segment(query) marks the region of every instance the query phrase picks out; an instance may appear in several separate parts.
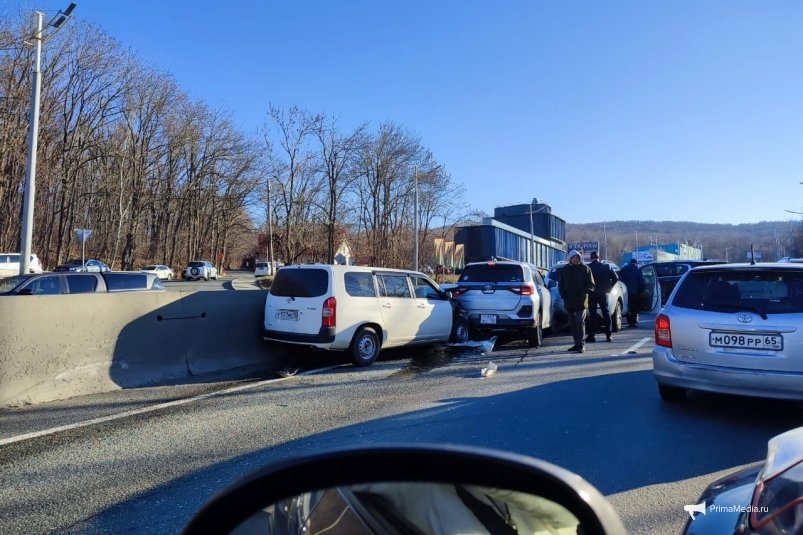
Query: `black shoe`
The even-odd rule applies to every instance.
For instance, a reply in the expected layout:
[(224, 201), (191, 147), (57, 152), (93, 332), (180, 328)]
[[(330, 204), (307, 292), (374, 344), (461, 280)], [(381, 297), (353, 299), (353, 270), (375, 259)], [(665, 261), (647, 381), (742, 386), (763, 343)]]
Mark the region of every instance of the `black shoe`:
[(567, 352), (579, 352), (580, 348), (579, 346), (575, 345), (571, 346), (573, 347), (568, 348)]
[(636, 322), (631, 326), (636, 327), (640, 326), (639, 325), (639, 324), (640, 323)]
[(585, 349), (584, 351), (584, 346), (579, 346), (577, 350), (578, 353), (584, 353)]
[(589, 336), (585, 338), (585, 342), (590, 343), (595, 343), (595, 339), (593, 336)]
[(612, 342), (612, 338), (611, 335), (607, 335), (606, 337), (606, 341), (608, 342)]

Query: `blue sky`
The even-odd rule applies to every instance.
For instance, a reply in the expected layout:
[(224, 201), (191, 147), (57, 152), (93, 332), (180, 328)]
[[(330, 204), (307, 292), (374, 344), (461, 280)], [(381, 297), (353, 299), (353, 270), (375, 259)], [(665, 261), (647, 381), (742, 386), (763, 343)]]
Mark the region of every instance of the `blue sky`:
[[(244, 131), (255, 134), (264, 123), (268, 104), (294, 105), (340, 117), (343, 126), (394, 120), (416, 132), (467, 193), (468, 203), (491, 214), (495, 206), (526, 202), (535, 197), (552, 205), (553, 212), (571, 223), (623, 220), (662, 220), (733, 224), (799, 219), (785, 210), (803, 211), (803, 31), (803, 1), (586, 1), (284, 0), (79, 0), (74, 17), (101, 27), (151, 65), (171, 72), (185, 91), (213, 107), (227, 108)], [(68, 5), (69, 0), (41, 0), (17, 4), (54, 14)]]

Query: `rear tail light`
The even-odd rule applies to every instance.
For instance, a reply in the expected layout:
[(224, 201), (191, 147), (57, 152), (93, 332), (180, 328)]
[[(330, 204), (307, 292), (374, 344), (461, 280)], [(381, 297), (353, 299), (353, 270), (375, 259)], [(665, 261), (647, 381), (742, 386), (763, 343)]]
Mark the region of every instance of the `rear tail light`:
[(336, 327), (336, 301), (335, 297), (329, 297), (324, 303), (322, 310), (322, 327)]
[(660, 314), (656, 317), (655, 324), (655, 344), (659, 346), (670, 348), (672, 347), (670, 320), (668, 316), (664, 314)]
[(465, 287), (458, 287), (451, 290), (452, 294), (453, 297), (457, 297), (466, 291), (468, 289)]
[(535, 284), (526, 284), (519, 287), (511, 287), (510, 290), (514, 293), (521, 295), (533, 295), (535, 292)]

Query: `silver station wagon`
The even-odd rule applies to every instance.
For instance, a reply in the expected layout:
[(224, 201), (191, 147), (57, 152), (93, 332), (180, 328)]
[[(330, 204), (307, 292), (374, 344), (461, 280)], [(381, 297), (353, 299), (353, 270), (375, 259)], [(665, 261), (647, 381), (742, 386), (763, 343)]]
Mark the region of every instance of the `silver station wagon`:
[(729, 394), (793, 400), (803, 400), (803, 264), (760, 263), (756, 264), (728, 264), (692, 268), (681, 278), (663, 310), (656, 318), (653, 357), (654, 374), (662, 399), (672, 402), (683, 401), (689, 389)]

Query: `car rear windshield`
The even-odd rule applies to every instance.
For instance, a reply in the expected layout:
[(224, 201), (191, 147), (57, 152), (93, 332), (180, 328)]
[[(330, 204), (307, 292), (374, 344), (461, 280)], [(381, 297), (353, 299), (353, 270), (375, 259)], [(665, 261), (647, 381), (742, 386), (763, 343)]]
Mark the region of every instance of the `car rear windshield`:
[(803, 271), (765, 270), (758, 268), (742, 270), (710, 271), (690, 272), (682, 281), (671, 304), (678, 307), (701, 310), (731, 311), (744, 309), (766, 314), (803, 313)]
[(270, 294), (276, 296), (307, 298), (323, 296), (328, 290), (328, 271), (321, 269), (313, 269), (283, 268), (278, 270), (275, 278), (270, 288)]
[(257, 262), (256, 264), (256, 268), (266, 268), (268, 267), (268, 263), (266, 262)]
[(479, 264), (466, 266), (461, 275), (459, 281), (462, 282), (523, 282), (523, 270), (521, 266), (510, 264), (499, 264), (489, 263), (487, 264)]
[(206, 263), (202, 262), (195, 261), (189, 263), (189, 267), (204, 267)]

